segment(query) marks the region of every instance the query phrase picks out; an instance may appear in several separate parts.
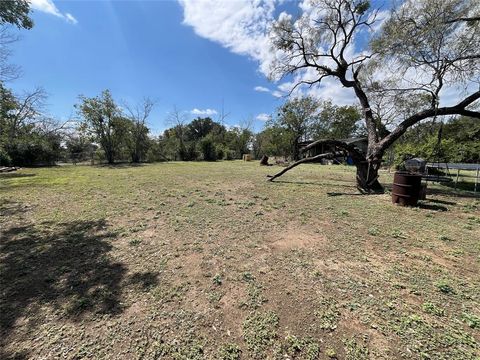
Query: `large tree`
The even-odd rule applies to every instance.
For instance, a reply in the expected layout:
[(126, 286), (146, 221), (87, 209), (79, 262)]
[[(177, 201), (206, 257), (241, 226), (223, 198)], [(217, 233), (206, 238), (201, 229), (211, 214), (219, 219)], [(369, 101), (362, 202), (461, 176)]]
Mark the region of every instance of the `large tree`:
[(132, 162), (137, 163), (144, 160), (150, 144), (150, 140), (148, 136), (149, 130), (147, 125), (147, 121), (154, 107), (154, 102), (148, 98), (144, 98), (142, 102), (133, 106), (129, 105), (128, 103), (124, 103), (124, 106), (127, 112), (127, 116), (130, 121), (128, 128), (128, 137), (126, 142), (130, 157)]
[(82, 125), (86, 130), (90, 131), (103, 150), (106, 158), (109, 164), (113, 164), (119, 152), (121, 146), (125, 139), (126, 129), (127, 122), (119, 107), (115, 102), (109, 90), (104, 90), (100, 96), (90, 98), (83, 96), (80, 97), (81, 103), (76, 105), (83, 120)]
[(298, 160), (300, 156), (298, 144), (300, 140), (307, 140), (308, 136), (309, 136), (308, 131), (317, 118), (320, 103), (315, 98), (307, 96), (308, 97), (300, 97), (291, 99), (285, 102), (278, 110), (278, 116), (276, 120), (277, 124), (287, 130), (291, 137), (290, 141), (292, 150), (291, 155), (294, 160)]
[[(426, 119), (451, 115), (463, 115), (478, 119), (480, 115), (474, 108), (480, 96), (478, 85), (479, 76), (480, 6), (477, 0), (407, 0), (392, 10), (382, 27), (378, 30), (376, 20), (380, 10), (372, 8), (368, 0), (311, 0), (298, 20), (284, 14), (272, 26), (272, 43), (279, 55), (272, 69), (272, 77), (277, 78), (289, 75), (294, 77), (296, 86), (314, 86), (329, 78), (336, 80), (345, 88), (352, 90), (363, 112), (363, 119), (368, 139), (368, 152), (364, 154), (340, 141), (327, 140), (331, 144), (351, 154), (357, 168), (357, 184), (359, 189), (367, 192), (384, 190), (378, 180), (378, 171), (385, 151), (412, 126)], [(446, 87), (462, 86), (465, 90), (453, 105), (446, 105)], [(393, 119), (375, 111), (380, 107), (375, 106), (378, 99), (395, 107)], [(369, 46), (359, 51), (357, 46), (371, 42)], [(319, 139), (317, 144), (326, 141)]]

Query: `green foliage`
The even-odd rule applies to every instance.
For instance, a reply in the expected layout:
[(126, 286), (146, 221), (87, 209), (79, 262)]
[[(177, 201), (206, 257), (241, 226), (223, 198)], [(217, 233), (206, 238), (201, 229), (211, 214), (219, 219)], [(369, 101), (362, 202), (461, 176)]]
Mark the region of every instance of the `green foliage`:
[(220, 350), (219, 351), (219, 358), (222, 360), (239, 360), (241, 357), (241, 350), (238, 345), (234, 344), (227, 344), (223, 346), (222, 346)]
[(217, 160), (217, 149), (214, 142), (212, 138), (212, 136), (208, 135), (207, 136), (201, 139), (199, 143), (200, 152), (201, 152), (204, 161), (213, 161)]
[[(459, 162), (474, 163), (480, 162), (480, 122), (475, 119), (462, 116), (451, 120), (444, 124), (442, 130), (440, 130), (440, 124), (429, 122), (423, 123), (409, 129), (395, 145), (395, 165), (400, 166), (405, 159), (413, 157), (421, 157), (431, 161)], [(438, 140), (439, 131), (441, 131), (441, 140), (439, 144)]]
[(29, 1), (25, 0), (10, 0), (6, 1), (0, 1), (0, 25), (9, 24), (15, 25), (19, 28), (30, 29), (33, 27), (33, 20), (29, 17), (30, 9), (30, 5)]
[(337, 106), (328, 101), (321, 103), (309, 97), (287, 101), (284, 105), (279, 108), (277, 117), (267, 123), (263, 131), (257, 134), (254, 139), (253, 147), (256, 157), (260, 157), (263, 155), (291, 157), (295, 158), (298, 154), (298, 149), (297, 142), (302, 140), (319, 139), (343, 139), (358, 135), (362, 135), (362, 131), (358, 124), (361, 119), (361, 115), (356, 107), (352, 106)]
[(243, 324), (243, 336), (248, 349), (250, 350), (254, 358), (262, 358), (269, 346), (271, 346), (277, 336), (277, 330), (279, 319), (278, 315), (271, 311), (266, 313), (254, 312), (249, 315)]

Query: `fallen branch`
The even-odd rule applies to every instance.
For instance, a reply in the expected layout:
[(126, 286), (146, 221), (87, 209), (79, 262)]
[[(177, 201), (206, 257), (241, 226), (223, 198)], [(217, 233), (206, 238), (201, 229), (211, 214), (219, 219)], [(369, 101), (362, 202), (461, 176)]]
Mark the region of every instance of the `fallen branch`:
[(268, 179), (268, 181), (272, 181), (277, 178), (281, 176), (288, 171), (297, 166), (304, 163), (313, 162), (323, 159), (332, 159), (338, 156), (342, 156), (346, 155), (342, 152), (338, 152), (336, 153), (327, 153), (321, 154), (311, 157), (307, 157), (297, 161), (282, 170), (276, 174), (274, 175), (267, 175)]

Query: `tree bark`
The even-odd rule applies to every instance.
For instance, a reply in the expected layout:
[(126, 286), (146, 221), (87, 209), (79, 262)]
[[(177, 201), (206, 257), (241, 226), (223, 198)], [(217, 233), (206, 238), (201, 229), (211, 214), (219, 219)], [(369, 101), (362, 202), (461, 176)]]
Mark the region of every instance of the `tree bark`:
[(365, 160), (357, 163), (354, 160), (354, 164), (356, 167), (356, 178), (357, 188), (360, 192), (368, 194), (373, 193), (383, 193), (384, 189), (378, 180), (378, 172), (380, 165), (380, 160), (373, 162), (369, 161)]

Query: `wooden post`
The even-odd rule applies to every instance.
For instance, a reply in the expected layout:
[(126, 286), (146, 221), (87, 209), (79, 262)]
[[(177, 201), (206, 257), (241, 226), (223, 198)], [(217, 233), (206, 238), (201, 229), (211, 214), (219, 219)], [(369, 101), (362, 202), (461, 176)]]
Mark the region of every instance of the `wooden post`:
[(478, 181), (479, 177), (480, 167), (478, 164), (477, 166), (476, 176), (475, 180), (474, 193), (476, 193), (477, 189)]
[(457, 169), (457, 174), (455, 184), (455, 191), (457, 188), (457, 186), (459, 178), (460, 169)]

